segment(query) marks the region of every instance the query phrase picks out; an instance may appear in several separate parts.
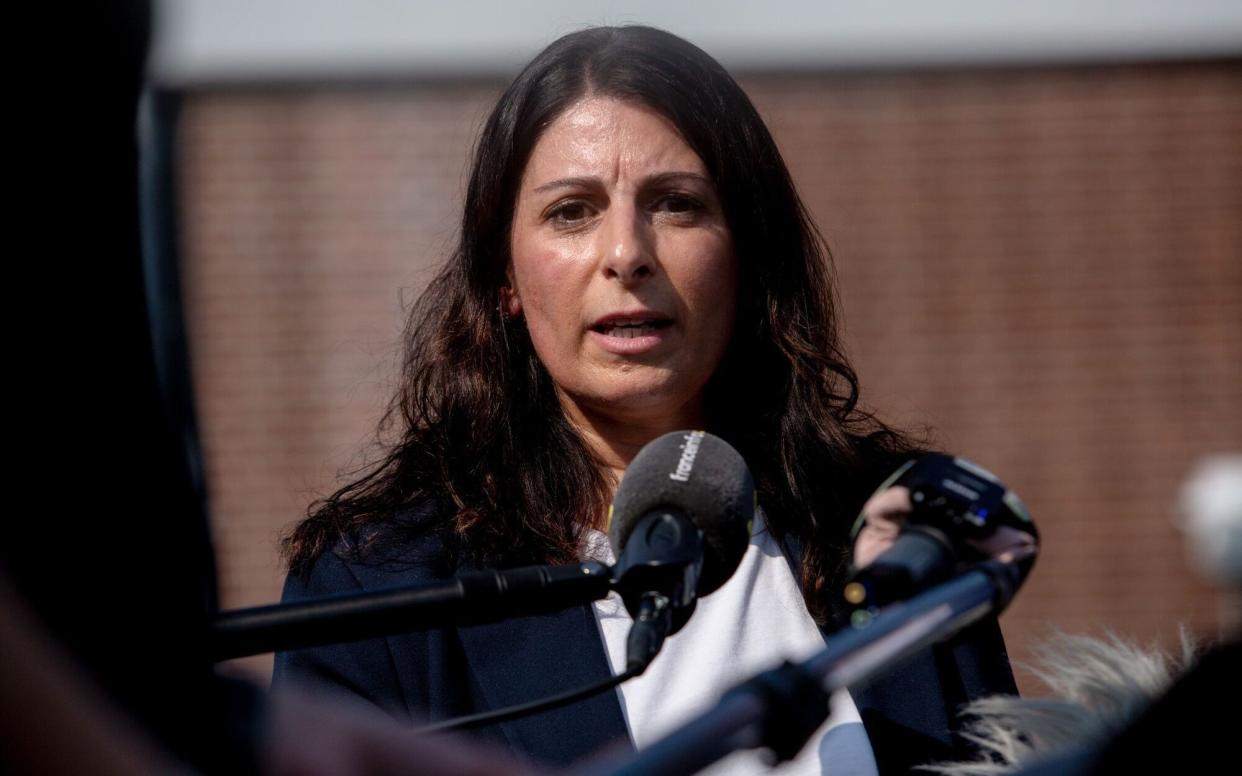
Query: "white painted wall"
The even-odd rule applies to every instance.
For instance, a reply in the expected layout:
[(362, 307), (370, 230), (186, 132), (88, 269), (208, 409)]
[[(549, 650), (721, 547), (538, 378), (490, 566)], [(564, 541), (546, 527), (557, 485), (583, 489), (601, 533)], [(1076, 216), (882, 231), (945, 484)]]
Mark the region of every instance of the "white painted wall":
[(157, 79), (170, 84), (225, 80), (392, 77), (438, 75), (509, 74), (558, 35), (592, 24), (644, 23), (662, 27), (695, 41), (731, 68), (811, 68), (1145, 60), (1242, 54), (1242, 0), (843, 0), (764, 2), (757, 0), (587, 2), (583, 0), (437, 0), (157, 0), (157, 34), (152, 66)]

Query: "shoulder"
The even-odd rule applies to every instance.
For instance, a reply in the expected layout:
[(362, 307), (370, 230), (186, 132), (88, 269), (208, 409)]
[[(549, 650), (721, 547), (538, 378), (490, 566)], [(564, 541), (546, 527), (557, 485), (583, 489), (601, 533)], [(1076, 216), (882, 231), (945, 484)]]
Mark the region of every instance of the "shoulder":
[[(343, 641), (275, 654), (273, 686), (295, 683), (307, 689), (367, 701), (400, 720), (428, 714), (435, 718), (455, 715), (465, 695), (465, 674), (459, 672), (447, 677), (428, 671), (427, 666), (460, 665), (462, 660), (451, 631), (414, 631), (381, 637)], [(440, 581), (452, 573), (443, 560), (447, 552), (441, 528), (444, 522), (434, 503), (427, 502), (397, 513), (389, 519), (339, 540), (334, 547), (313, 559), (301, 572), (291, 572), (286, 579), (281, 601), (288, 602), (350, 594)]]
[(336, 593), (379, 588), (399, 584), (413, 584), (445, 578), (453, 573), (453, 554), (444, 525), (444, 512), (434, 500), (426, 500), (394, 514), (392, 518), (339, 539), (331, 549), (322, 553), (300, 572), (291, 572), (286, 579), (282, 600), (288, 601)]

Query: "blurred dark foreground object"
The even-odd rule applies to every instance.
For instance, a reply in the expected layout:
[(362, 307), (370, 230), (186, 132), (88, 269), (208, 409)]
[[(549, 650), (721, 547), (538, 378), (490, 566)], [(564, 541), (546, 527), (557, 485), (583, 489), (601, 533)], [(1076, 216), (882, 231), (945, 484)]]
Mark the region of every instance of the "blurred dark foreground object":
[[(0, 773), (124, 775), (158, 773), (384, 776), (417, 772), (442, 776), (490, 776), (520, 772), (513, 762), (446, 737), (418, 736), (374, 710), (325, 701), (291, 689), (265, 697), (250, 684), (217, 676), (207, 650), (209, 621), (216, 611), (216, 580), (202, 485), (175, 260), (170, 178), (145, 191), (146, 241), (139, 234), (139, 158), (136, 126), (151, 19), (150, 3), (102, 0), (60, 11), (59, 18), (33, 25), (48, 45), (32, 68), (31, 99), (16, 102), (28, 138), (16, 146), (18, 209), (10, 291), (28, 304), (9, 341), (17, 392), (10, 448), (18, 462), (14, 489), (26, 499), (10, 502), (0, 565)], [(171, 137), (156, 135), (161, 153), (172, 151)]]
[(1171, 657), (1156, 649), (1143, 649), (1115, 637), (1104, 639), (1062, 634), (1037, 648), (1039, 660), (1033, 671), (1052, 691), (1051, 697), (990, 697), (971, 703), (965, 710), (967, 734), (980, 744), (980, 755), (975, 760), (932, 765), (926, 770), (946, 776), (973, 776), (986, 773), (1025, 776), (1108, 776), (1115, 774), (1202, 774), (1218, 772), (1223, 764), (1236, 760), (1236, 715), (1230, 712), (1242, 680), (1242, 644), (1228, 643), (1196, 656), (1193, 646), (1184, 642), (1181, 656)]
[[(208, 614), (214, 610), (216, 583), (201, 490), (192, 476), (179, 428), (189, 419), (188, 396), (175, 397), (160, 389), (146, 298), (139, 229), (136, 121), (151, 23), (150, 3), (110, 0), (77, 5), (41, 26), (50, 48), (34, 67), (33, 101), (17, 107), (30, 138), (18, 155), (29, 167), (19, 179), (18, 245), (10, 289), (27, 303), (25, 319), (11, 333), (17, 390), (16, 484), (26, 503), (12, 504), (0, 553), (4, 574), (39, 622), (113, 702), (178, 759), (207, 772), (254, 772), (258, 693), (253, 687), (217, 677), (204, 651)], [(48, 731), (48, 747), (74, 731)]]

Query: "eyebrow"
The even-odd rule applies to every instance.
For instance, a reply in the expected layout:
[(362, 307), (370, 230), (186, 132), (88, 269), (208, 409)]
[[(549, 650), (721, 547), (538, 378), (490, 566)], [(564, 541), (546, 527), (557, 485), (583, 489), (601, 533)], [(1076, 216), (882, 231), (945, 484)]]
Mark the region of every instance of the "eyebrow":
[[(685, 171), (671, 171), (654, 175), (644, 179), (642, 183), (642, 187), (665, 185), (679, 181), (690, 180), (709, 187), (714, 190), (714, 183), (707, 177), (697, 173)], [(599, 186), (600, 178), (588, 176), (577, 176), (557, 179), (540, 185), (533, 190), (534, 194), (562, 188), (589, 188)]]

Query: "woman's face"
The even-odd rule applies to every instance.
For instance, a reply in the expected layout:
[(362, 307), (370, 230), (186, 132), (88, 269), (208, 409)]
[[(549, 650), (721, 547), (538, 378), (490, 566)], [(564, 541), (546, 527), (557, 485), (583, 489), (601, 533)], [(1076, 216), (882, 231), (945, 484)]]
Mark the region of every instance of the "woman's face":
[(535, 350), (552, 377), (571, 415), (598, 414), (617, 420), (702, 425), (702, 390), (721, 360), (731, 336), (735, 313), (738, 274), (730, 235), (717, 194), (702, 161), (665, 117), (639, 104), (603, 97), (587, 97), (572, 105), (547, 127), (534, 147), (522, 177), (513, 218), (507, 311), (524, 315)]

